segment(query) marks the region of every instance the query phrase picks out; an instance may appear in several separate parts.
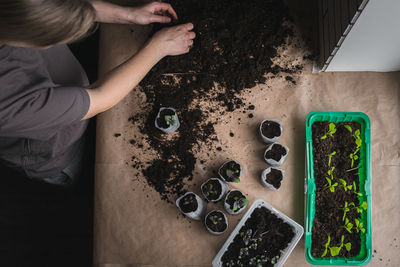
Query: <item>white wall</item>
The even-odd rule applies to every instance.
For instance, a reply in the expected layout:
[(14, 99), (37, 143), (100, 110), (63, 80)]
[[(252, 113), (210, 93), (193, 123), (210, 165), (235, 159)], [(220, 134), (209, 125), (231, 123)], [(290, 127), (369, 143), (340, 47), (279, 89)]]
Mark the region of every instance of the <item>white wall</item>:
[(367, 4), (355, 24), (328, 66), (326, 71), (381, 71), (383, 72), (400, 70), (400, 0), (370, 0)]

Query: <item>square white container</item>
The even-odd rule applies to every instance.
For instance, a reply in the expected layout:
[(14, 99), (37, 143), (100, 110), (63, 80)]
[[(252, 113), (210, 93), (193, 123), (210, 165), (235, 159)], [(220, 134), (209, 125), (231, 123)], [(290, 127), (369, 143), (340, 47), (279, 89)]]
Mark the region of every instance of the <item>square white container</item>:
[(292, 240), (288, 245), (282, 252), (282, 254), (277, 262), (274, 266), (279, 267), (283, 266), (283, 265), (291, 253), (302, 236), (304, 232), (303, 227), (287, 216), (273, 207), (268, 203), (262, 199), (258, 199), (254, 201), (254, 202), (248, 210), (244, 215), (238, 224), (232, 232), (212, 262), (212, 267), (218, 267), (222, 266), (221, 260), (223, 255), (226, 251), (236, 235), (240, 232), (239, 231), (256, 208), (265, 207), (271, 212), (279, 218), (280, 218), (285, 222), (292, 226), (293, 232), (294, 230), (295, 235)]

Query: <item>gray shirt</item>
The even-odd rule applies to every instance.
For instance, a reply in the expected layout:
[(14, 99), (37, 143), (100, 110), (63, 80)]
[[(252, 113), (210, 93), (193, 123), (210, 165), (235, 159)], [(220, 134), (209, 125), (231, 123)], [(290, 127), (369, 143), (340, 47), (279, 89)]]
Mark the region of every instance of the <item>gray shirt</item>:
[(87, 78), (82, 68), (67, 46), (60, 45), (47, 49), (37, 49), (14, 47), (6, 45), (0, 48), (0, 159), (8, 165), (25, 173), (30, 178), (45, 178), (58, 173), (67, 166), (74, 156), (80, 144), (80, 139), (85, 131), (88, 122), (80, 120), (87, 114), (90, 102), (87, 92), (83, 87), (88, 84)]

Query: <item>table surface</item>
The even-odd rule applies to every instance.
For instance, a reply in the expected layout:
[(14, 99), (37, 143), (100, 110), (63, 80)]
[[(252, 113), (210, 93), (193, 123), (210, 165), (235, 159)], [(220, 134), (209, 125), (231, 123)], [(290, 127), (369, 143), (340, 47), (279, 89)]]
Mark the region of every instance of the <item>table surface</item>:
[[(311, 62), (306, 62), (303, 72), (294, 75), (296, 84), (286, 81), (284, 76), (278, 76), (245, 92), (243, 96), (247, 103), (255, 104), (254, 116), (251, 120), (240, 110), (222, 115), (215, 127), (219, 142), (209, 147), (201, 147), (195, 156), (205, 160), (204, 164), (196, 163), (193, 180), (188, 186), (189, 190), (199, 193), (199, 184), (210, 177), (219, 164), (234, 155), (244, 166), (242, 183), (233, 186), (247, 193), (250, 202), (260, 197), (299, 223), (304, 226), (304, 204), (305, 120), (308, 113), (314, 110), (347, 111), (358, 111), (366, 113), (371, 118), (372, 132), (372, 229), (373, 257), (369, 266), (400, 266), (400, 204), (399, 200), (400, 186), (400, 92), (400, 73), (329, 73), (311, 74)], [(132, 168), (130, 162), (132, 155), (144, 162), (157, 156), (144, 141), (142, 149), (128, 144), (130, 139), (144, 140), (138, 126), (128, 122), (128, 118), (145, 110), (146, 97), (140, 88), (136, 88), (116, 106), (97, 117), (97, 127), (95, 179), (94, 260), (96, 266), (128, 265), (133, 266), (210, 266), (212, 260), (239, 220), (241, 216), (229, 216), (229, 229), (223, 236), (213, 236), (207, 233), (202, 223), (183, 218), (176, 207), (161, 200), (159, 194), (149, 186), (139, 170)], [(291, 148), (288, 157), (282, 167), (286, 174), (281, 188), (278, 192), (266, 189), (259, 183), (259, 172), (267, 166), (261, 156), (266, 146), (258, 139), (257, 126), (264, 118), (275, 118), (282, 121), (284, 130), (280, 142)], [(147, 37), (150, 28), (142, 26), (102, 25), (100, 37), (100, 76), (125, 60), (139, 49)], [(309, 266), (304, 256), (304, 237), (286, 261), (285, 266)], [(281, 52), (296, 58), (301, 52), (301, 47)], [(215, 151), (215, 146), (221, 146), (223, 150), (207, 155), (206, 151)], [(223, 208), (220, 203), (210, 207)], [(231, 130), (236, 136), (229, 137)], [(114, 133), (122, 133), (118, 138)]]

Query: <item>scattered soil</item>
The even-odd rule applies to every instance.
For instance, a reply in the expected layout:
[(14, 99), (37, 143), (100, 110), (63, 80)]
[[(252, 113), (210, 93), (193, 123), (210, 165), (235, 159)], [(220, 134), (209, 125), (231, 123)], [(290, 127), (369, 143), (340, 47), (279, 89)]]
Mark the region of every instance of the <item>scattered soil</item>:
[[(226, 203), (231, 207), (229, 208), (233, 210), (233, 206), (236, 201), (241, 199), (246, 198), (244, 194), (239, 191), (230, 191), (227, 196), (226, 199)], [(239, 199), (235, 200), (236, 196)]]
[[(250, 258), (256, 257), (260, 260), (262, 255), (265, 262), (262, 262), (262, 266), (275, 266), (271, 261), (275, 256), (281, 257), (281, 251), (285, 249), (295, 236), (295, 234), (291, 226), (262, 206), (261, 208), (256, 208), (239, 232), (235, 237), (222, 257), (222, 266), (229, 266), (230, 261), (234, 261), (233, 266), (239, 266), (243, 264), (242, 266), (251, 266)], [(242, 254), (238, 264), (237, 263), (241, 250), (246, 253)], [(251, 233), (250, 238), (245, 238), (247, 233)], [(252, 245), (257, 241), (257, 246)], [(245, 248), (248, 248), (247, 252), (245, 252)]]
[[(239, 164), (234, 161), (229, 161), (222, 166), (219, 172), (227, 182), (234, 182), (235, 179), (240, 178), (241, 172), (240, 168), (240, 164)], [(232, 177), (229, 177), (227, 174), (227, 170), (229, 170), (233, 171)], [(236, 174), (236, 171), (240, 171), (238, 172)]]
[[(211, 179), (207, 181), (201, 188), (203, 194), (208, 201), (213, 201), (217, 199), (220, 197), (222, 189), (221, 185), (218, 181), (213, 179), (212, 181)], [(210, 190), (210, 186), (211, 184), (211, 188)]]
[(280, 161), (282, 157), (286, 155), (287, 153), (285, 149), (282, 145), (276, 143), (271, 145), (272, 146), (271, 150), (270, 150), (266, 153), (265, 154), (265, 159), (272, 159), (278, 162)]
[[(345, 191), (338, 179), (344, 179), (348, 185), (356, 183), (357, 191), (359, 191), (358, 170), (347, 172), (345, 171), (351, 169), (351, 160), (349, 156), (356, 148), (354, 139), (343, 125), (350, 125), (354, 131), (360, 128), (360, 124), (355, 122), (348, 122), (336, 123), (336, 132), (332, 137), (328, 136), (325, 140), (320, 138), (329, 131), (329, 122), (315, 122), (312, 126), (313, 156), (314, 172), (316, 186), (315, 213), (312, 230), (312, 245), (311, 252), (314, 257), (320, 257), (325, 250), (324, 245), (327, 241), (327, 235), (331, 237), (331, 246), (336, 246), (340, 244), (341, 236), (345, 236), (344, 243), (351, 242), (351, 249), (349, 252), (343, 247), (337, 257), (353, 257), (359, 254), (361, 243), (360, 235), (354, 228), (351, 234), (343, 228), (343, 209), (345, 201), (349, 203), (353, 202), (358, 206), (360, 202), (356, 194), (349, 191)], [(334, 193), (330, 192), (326, 178), (327, 172), (334, 165), (334, 182), (339, 182)], [(355, 208), (346, 213), (346, 218), (355, 225), (354, 221), (360, 217)], [(330, 168), (329, 166), (328, 155), (334, 151), (337, 153), (332, 157)], [(359, 160), (354, 163), (354, 166), (358, 166)], [(330, 256), (329, 249), (326, 257)]]
[(274, 188), (279, 189), (281, 185), (281, 182), (283, 178), (282, 172), (279, 170), (275, 168), (271, 168), (271, 172), (266, 175), (266, 182), (274, 186)]
[(162, 128), (165, 129), (169, 128), (171, 126), (166, 123), (165, 116), (170, 116), (175, 115), (175, 112), (173, 110), (167, 109), (163, 109), (160, 113), (159, 117), (157, 119), (157, 125)]
[(197, 200), (194, 194), (193, 193), (189, 193), (183, 198), (179, 201), (179, 205), (182, 211), (185, 213), (193, 212), (197, 210), (198, 206)]
[[(205, 222), (208, 228), (215, 232), (220, 233), (224, 232), (227, 228), (227, 223), (225, 219), (225, 217), (221, 211), (211, 211), (207, 216), (205, 220)], [(216, 223), (215, 225), (211, 219), (213, 216), (217, 216), (218, 217), (213, 219), (218, 221), (217, 225)]]
[(262, 125), (262, 133), (265, 137), (270, 138), (272, 138), (277, 137), (281, 135), (281, 131), (280, 126), (279, 124), (273, 121), (264, 121)]
[[(143, 113), (130, 117), (130, 122), (141, 125), (141, 130), (150, 146), (158, 154), (157, 159), (147, 163), (143, 173), (149, 185), (159, 192), (162, 199), (171, 202), (186, 191), (185, 186), (193, 177), (193, 172), (196, 162), (194, 152), (204, 146), (211, 147), (214, 142), (218, 141), (213, 126), (217, 119), (210, 120), (210, 115), (217, 113), (221, 115), (247, 106), (242, 97), (244, 89), (253, 87), (259, 83), (266, 83), (268, 73), (290, 75), (301, 70), (302, 65), (275, 64), (272, 59), (279, 58), (278, 48), (286, 46), (293, 34), (291, 19), (288, 10), (281, 0), (256, 0), (249, 2), (238, 0), (203, 1), (191, 0), (171, 0), (170, 2), (179, 15), (179, 23), (192, 22), (195, 26), (196, 38), (189, 54), (165, 58), (154, 67), (140, 84), (141, 88), (146, 95), (147, 108)], [(154, 126), (154, 121), (160, 106), (174, 107), (181, 122), (177, 137), (171, 141), (166, 139)], [(207, 107), (198, 103), (202, 102), (213, 106)], [(163, 25), (159, 25), (153, 31), (157, 30)]]

